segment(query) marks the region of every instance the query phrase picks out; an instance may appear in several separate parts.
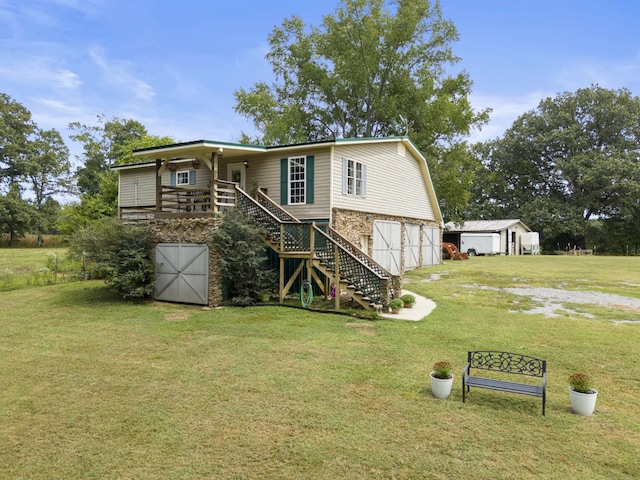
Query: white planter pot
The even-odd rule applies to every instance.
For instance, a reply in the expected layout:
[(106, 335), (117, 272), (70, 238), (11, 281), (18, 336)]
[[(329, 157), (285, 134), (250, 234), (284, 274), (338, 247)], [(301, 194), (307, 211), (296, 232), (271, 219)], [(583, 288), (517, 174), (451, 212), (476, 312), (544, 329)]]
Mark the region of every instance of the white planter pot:
[(584, 393), (576, 392), (573, 387), (569, 387), (570, 400), (573, 413), (587, 417), (591, 416), (595, 408), (597, 397), (597, 390), (593, 390), (594, 393)]
[(450, 394), (452, 387), (454, 377), (452, 374), (450, 379), (441, 379), (433, 377), (433, 372), (431, 372), (430, 375), (431, 390), (434, 397), (441, 399), (446, 399)]

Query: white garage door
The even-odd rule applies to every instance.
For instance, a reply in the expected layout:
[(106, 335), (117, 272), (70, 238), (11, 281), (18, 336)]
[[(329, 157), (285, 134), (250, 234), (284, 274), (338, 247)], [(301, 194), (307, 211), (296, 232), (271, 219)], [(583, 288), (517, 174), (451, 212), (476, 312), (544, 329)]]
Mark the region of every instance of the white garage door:
[(209, 247), (205, 244), (185, 244), (161, 243), (156, 246), (156, 266), (155, 271), (156, 283), (155, 298), (158, 300), (187, 303), (208, 305), (208, 297)]
[(401, 271), (401, 226), (399, 222), (376, 220), (373, 226), (373, 245), (372, 247), (373, 259), (386, 269), (393, 274), (399, 274)]
[(441, 263), (441, 248), (442, 250), (440, 235), (440, 231), (438, 227), (428, 227), (423, 227), (422, 244), (423, 266), (427, 266), (436, 265)]
[(416, 268), (420, 265), (420, 261), (419, 257), (420, 253), (420, 226), (412, 224), (405, 224), (405, 252), (404, 261), (405, 271)]

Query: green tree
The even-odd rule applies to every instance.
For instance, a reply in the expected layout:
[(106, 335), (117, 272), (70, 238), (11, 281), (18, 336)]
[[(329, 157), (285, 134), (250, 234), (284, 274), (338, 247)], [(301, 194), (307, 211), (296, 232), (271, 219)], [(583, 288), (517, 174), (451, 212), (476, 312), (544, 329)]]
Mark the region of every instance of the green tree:
[(69, 192), (71, 187), (68, 151), (59, 133), (54, 130), (40, 130), (32, 120), (28, 109), (5, 94), (0, 94), (0, 194), (5, 191), (2, 201), (4, 215), (0, 216), (0, 229), (9, 234), (11, 246), (15, 237), (20, 237), (31, 231), (40, 234), (53, 228), (59, 205), (53, 195)]
[(0, 234), (9, 234), (9, 246), (13, 247), (16, 239), (23, 237), (30, 231), (35, 211), (32, 205), (21, 197), (18, 186), (15, 183), (6, 195), (0, 194)]
[(614, 219), (634, 210), (640, 197), (640, 100), (625, 89), (609, 90), (595, 85), (572, 93), (567, 92), (542, 100), (537, 108), (519, 117), (501, 139), (490, 142), (477, 149), (485, 168), (485, 174), (492, 182), (485, 182), (483, 191), (477, 193), (476, 201), (505, 218), (519, 217), (531, 227), (541, 232), (545, 241), (553, 247), (565, 239), (583, 246), (588, 221), (593, 218)]
[(460, 189), (469, 191), (470, 176), (461, 178), (454, 173), (464, 168), (470, 160), (461, 141), (473, 127), (479, 127), (487, 121), (488, 112), (474, 112), (468, 100), (472, 83), (466, 72), (450, 75), (447, 71), (459, 60), (452, 52), (451, 43), (459, 38), (452, 22), (442, 18), (440, 3), (423, 0), (343, 0), (333, 15), (324, 16), (321, 27), (307, 27), (301, 18), (293, 16), (274, 29), (268, 39), (270, 50), (266, 57), (271, 64), (276, 80), (271, 86), (261, 81), (248, 90), (240, 89), (235, 92), (237, 112), (252, 120), (261, 137), (255, 140), (265, 144), (283, 144), (346, 137), (372, 137), (408, 135), (428, 157), (431, 168), (457, 184), (440, 190), (455, 194), (446, 198), (447, 211), (459, 212), (466, 203)]
[(109, 120), (103, 115), (98, 115), (98, 125), (87, 126), (78, 122), (70, 123), (69, 128), (75, 132), (69, 137), (83, 145), (83, 154), (80, 159), (84, 165), (76, 169), (77, 185), (82, 194), (94, 195), (100, 192), (100, 175), (109, 171), (109, 167), (117, 163), (119, 158), (126, 153), (127, 146), (133, 141), (147, 135), (146, 128), (140, 123), (134, 120), (123, 120), (115, 117)]
[(14, 189), (21, 180), (24, 174), (25, 167), (24, 163), (30, 147), (30, 137), (37, 128), (31, 117), (31, 112), (25, 107), (4, 93), (0, 93), (0, 188), (4, 188), (5, 193), (10, 190), (16, 193)]
[(36, 211), (33, 221), (33, 231), (38, 234), (38, 245), (42, 245), (42, 233), (51, 233), (54, 229), (58, 213), (60, 209), (59, 203), (54, 199), (55, 195), (72, 193), (74, 189), (71, 174), (71, 165), (69, 161), (69, 152), (60, 134), (55, 130), (44, 131), (37, 129), (35, 135), (30, 144), (30, 151), (25, 163), (25, 178), (30, 188), (33, 198), (32, 202)]

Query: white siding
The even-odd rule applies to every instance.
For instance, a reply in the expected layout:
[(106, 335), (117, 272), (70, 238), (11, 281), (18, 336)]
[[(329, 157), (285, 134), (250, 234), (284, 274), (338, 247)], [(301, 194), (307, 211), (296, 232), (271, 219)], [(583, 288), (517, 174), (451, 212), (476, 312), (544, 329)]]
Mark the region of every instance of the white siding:
[[(119, 207), (134, 207), (155, 206), (155, 193), (156, 189), (155, 176), (155, 164), (148, 167), (133, 169), (124, 169), (119, 171)], [(136, 196), (136, 180), (137, 182), (137, 199)]]
[[(156, 183), (155, 178), (155, 164), (149, 164), (151, 165), (138, 168), (128, 169), (123, 169), (119, 171), (119, 207), (134, 207), (155, 206)], [(177, 171), (182, 171), (195, 170), (196, 174), (196, 185), (185, 185), (185, 187), (199, 187), (205, 189), (209, 188), (211, 171), (205, 166), (194, 170), (188, 162), (178, 166)], [(171, 172), (165, 170), (162, 176), (162, 185), (171, 185)], [(136, 196), (136, 180), (137, 182), (137, 199)]]
[(314, 150), (294, 150), (266, 155), (248, 156), (241, 159), (236, 158), (222, 159), (220, 165), (220, 178), (226, 180), (227, 164), (246, 160), (249, 166), (246, 171), (246, 187), (249, 192), (254, 185), (267, 189), (267, 196), (280, 205), (280, 191), (281, 185), (280, 180), (280, 163), (282, 158), (314, 155), (314, 204), (283, 206), (286, 210), (299, 219), (329, 219), (330, 177), (330, 148)]
[[(333, 207), (403, 217), (436, 220), (433, 207), (430, 200), (425, 179), (417, 159), (404, 148), (399, 148), (396, 142), (383, 143), (336, 145), (334, 153), (334, 168), (332, 178), (334, 194)], [(350, 158), (367, 166), (367, 196), (363, 198), (342, 194), (342, 158)]]

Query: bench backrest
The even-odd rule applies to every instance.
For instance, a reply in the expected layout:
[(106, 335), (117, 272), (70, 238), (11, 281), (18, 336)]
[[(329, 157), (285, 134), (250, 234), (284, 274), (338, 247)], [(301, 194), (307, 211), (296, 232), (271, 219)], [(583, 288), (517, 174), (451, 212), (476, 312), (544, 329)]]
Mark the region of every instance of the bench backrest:
[(546, 360), (541, 359), (516, 353), (496, 351), (468, 351), (468, 358), (469, 367), (473, 368), (532, 376), (541, 377), (546, 373)]

